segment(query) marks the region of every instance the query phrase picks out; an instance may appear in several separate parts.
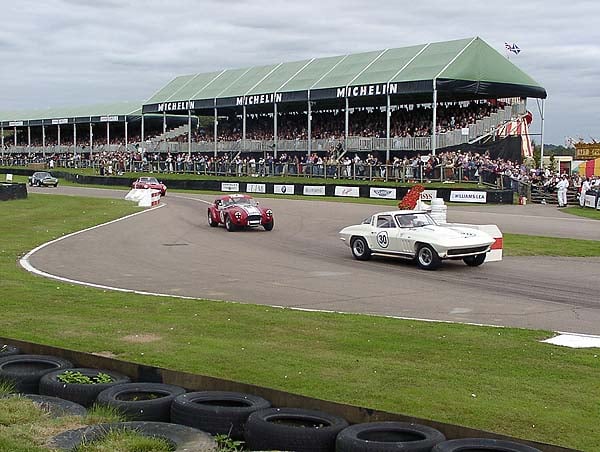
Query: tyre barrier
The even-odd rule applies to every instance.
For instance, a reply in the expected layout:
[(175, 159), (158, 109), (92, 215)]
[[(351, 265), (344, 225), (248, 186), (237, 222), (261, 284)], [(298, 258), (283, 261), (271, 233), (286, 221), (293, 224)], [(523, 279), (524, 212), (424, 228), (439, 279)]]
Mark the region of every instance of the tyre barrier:
[(170, 422), (171, 403), (176, 397), (185, 393), (185, 389), (178, 386), (159, 383), (122, 383), (105, 389), (99, 393), (96, 399), (98, 404), (109, 406), (114, 408), (126, 416), (129, 420), (146, 421), (153, 421)]
[(62, 358), (46, 355), (18, 354), (0, 358), (0, 378), (14, 384), (16, 392), (35, 394), (39, 394), (39, 382), (42, 376), (54, 370), (65, 369), (73, 367), (71, 362)]
[(107, 434), (112, 431), (130, 430), (149, 437), (166, 439), (175, 452), (217, 452), (217, 443), (209, 434), (187, 426), (161, 422), (144, 422), (136, 421), (129, 422), (99, 424), (74, 430), (70, 430), (57, 435), (50, 440), (50, 447), (54, 449), (68, 451), (74, 450), (84, 443), (88, 443), (102, 439)]
[(337, 434), (349, 425), (347, 421), (340, 417), (323, 412), (296, 408), (271, 408), (251, 413), (246, 423), (244, 434), (246, 445), (250, 450), (271, 450), (275, 449), (299, 452), (325, 452), (334, 451)]
[(11, 345), (5, 344), (4, 345), (0, 345), (0, 357), (10, 356), (12, 355), (19, 354), (21, 350), (17, 347)]
[(433, 446), (446, 440), (445, 436), (438, 430), (424, 425), (401, 422), (375, 422), (369, 423), (354, 424), (344, 429), (337, 435), (335, 452), (391, 452), (395, 451), (414, 452), (430, 452)]
[(483, 451), (490, 452), (541, 452), (539, 449), (526, 445), (511, 441), (482, 438), (465, 438), (463, 439), (456, 439), (442, 442), (433, 447), (432, 452), (479, 452)]
[(74, 402), (57, 397), (34, 394), (8, 394), (2, 398), (25, 398), (30, 400), (36, 404), (44, 411), (48, 412), (50, 416), (54, 418), (66, 416), (85, 416), (87, 413), (87, 409), (83, 406)]
[(236, 392), (212, 391), (186, 393), (178, 396), (173, 401), (171, 407), (171, 422), (196, 428), (214, 435), (219, 434), (227, 435), (232, 439), (241, 441), (244, 437), (244, 426), (248, 418), (253, 412), (271, 407), (271, 403), (265, 399), (254, 395)]
[[(85, 368), (70, 368), (50, 372), (42, 376), (39, 383), (39, 393), (43, 395), (54, 396), (80, 404), (86, 407), (90, 407), (95, 401), (99, 393), (106, 389), (118, 384), (127, 383), (131, 381), (129, 377), (113, 371), (108, 370)], [(112, 381), (107, 383), (96, 383), (92, 384), (76, 383), (64, 383), (57, 378), (66, 371), (78, 372), (87, 377), (93, 378), (100, 373), (106, 374), (111, 377)]]

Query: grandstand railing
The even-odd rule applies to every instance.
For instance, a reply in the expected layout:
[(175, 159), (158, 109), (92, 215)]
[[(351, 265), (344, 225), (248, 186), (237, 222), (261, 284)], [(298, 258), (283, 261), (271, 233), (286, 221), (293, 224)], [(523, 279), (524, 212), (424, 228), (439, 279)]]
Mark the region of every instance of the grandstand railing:
[[(209, 176), (265, 177), (274, 176), (288, 176), (322, 178), (327, 179), (377, 181), (392, 181), (406, 183), (451, 182), (470, 182), (498, 186), (502, 186), (503, 176), (484, 168), (466, 168), (462, 166), (454, 166), (440, 165), (430, 168), (422, 164), (415, 165), (397, 164), (371, 164), (362, 161), (349, 164), (303, 163), (289, 163), (262, 161), (236, 161), (204, 159), (189, 161), (173, 159), (154, 159), (144, 160), (128, 159), (118, 160), (107, 163), (101, 161), (70, 157), (53, 160), (54, 169), (67, 168), (93, 168), (97, 174), (104, 175), (122, 174), (126, 172), (137, 172), (193, 174)], [(0, 166), (26, 166), (32, 163), (46, 163), (45, 159), (11, 155), (0, 158)], [(507, 188), (513, 188), (509, 182)]]

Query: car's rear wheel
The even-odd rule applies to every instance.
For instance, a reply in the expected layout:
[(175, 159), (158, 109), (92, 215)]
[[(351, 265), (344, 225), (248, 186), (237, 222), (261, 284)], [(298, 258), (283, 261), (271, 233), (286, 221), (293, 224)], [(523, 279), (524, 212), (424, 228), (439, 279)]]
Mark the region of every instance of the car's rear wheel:
[(218, 222), (213, 220), (212, 214), (211, 213), (209, 209), (207, 217), (209, 226), (213, 227), (217, 227), (218, 226)]
[(230, 217), (231, 216), (226, 216), (225, 220), (225, 224), (227, 231), (232, 232), (236, 230), (237, 228), (235, 224), (232, 221)]
[(420, 268), (428, 270), (433, 270), (438, 268), (441, 264), (441, 260), (436, 252), (430, 245), (424, 244), (419, 247), (417, 253), (417, 263)]
[(485, 252), (484, 254), (479, 254), (474, 256), (470, 256), (466, 257), (463, 259), (464, 263), (470, 266), (474, 267), (479, 266), (484, 263), (486, 256)]
[(358, 260), (369, 260), (371, 257), (371, 250), (368, 245), (366, 240), (362, 237), (354, 237), (351, 242), (351, 248), (353, 256)]

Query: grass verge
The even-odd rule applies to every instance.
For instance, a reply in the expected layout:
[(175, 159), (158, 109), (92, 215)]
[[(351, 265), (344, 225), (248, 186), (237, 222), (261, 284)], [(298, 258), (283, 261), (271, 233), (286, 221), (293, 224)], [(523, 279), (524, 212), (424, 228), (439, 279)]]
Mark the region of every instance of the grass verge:
[(600, 210), (595, 210), (590, 208), (572, 207), (562, 209), (562, 212), (568, 213), (572, 215), (593, 219), (600, 220)]
[[(110, 292), (65, 284), (32, 276), (16, 265), (19, 257), (37, 245), (57, 237), (138, 210), (124, 201), (32, 194), (28, 199), (3, 203), (0, 242), (0, 297), (3, 312), (2, 331), (3, 336), (87, 352), (111, 352), (120, 359), (270, 387), (319, 398), (406, 414), (584, 450), (593, 450), (600, 442), (597, 418), (600, 405), (597, 380), (600, 363), (599, 350), (572, 350), (538, 342), (552, 333), (541, 331), (410, 321), (350, 314), (312, 313), (258, 306), (200, 300), (186, 300)], [(131, 341), (135, 336), (148, 338), (148, 342)]]

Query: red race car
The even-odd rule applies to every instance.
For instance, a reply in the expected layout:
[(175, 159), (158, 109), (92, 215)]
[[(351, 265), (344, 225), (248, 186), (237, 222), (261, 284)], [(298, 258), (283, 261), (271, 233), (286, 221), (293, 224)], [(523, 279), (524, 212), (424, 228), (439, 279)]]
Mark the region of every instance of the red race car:
[(160, 190), (162, 196), (166, 196), (167, 187), (162, 183), (158, 181), (155, 177), (140, 177), (132, 183), (132, 189), (153, 189)]
[(227, 230), (231, 232), (244, 227), (257, 227), (262, 225), (266, 231), (272, 231), (274, 224), (273, 213), (271, 209), (260, 206), (257, 200), (248, 195), (242, 194), (220, 195), (211, 206), (208, 207), (208, 224), (212, 227), (216, 227), (220, 224), (224, 224)]

